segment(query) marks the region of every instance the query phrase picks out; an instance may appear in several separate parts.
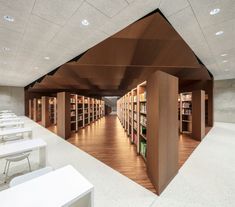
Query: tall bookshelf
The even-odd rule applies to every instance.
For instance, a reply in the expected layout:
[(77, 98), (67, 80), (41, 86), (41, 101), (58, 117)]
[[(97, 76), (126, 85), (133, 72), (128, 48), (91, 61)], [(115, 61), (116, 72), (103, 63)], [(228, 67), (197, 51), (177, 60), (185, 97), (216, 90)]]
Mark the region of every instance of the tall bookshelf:
[[(149, 176), (155, 187), (159, 195), (178, 171), (178, 122), (177, 113), (178, 83), (178, 79), (175, 77), (160, 71), (156, 71), (148, 80), (138, 85), (137, 88), (132, 89), (131, 93), (129, 92), (119, 99), (117, 103), (119, 119), (127, 133), (131, 133), (131, 142), (136, 145), (137, 153), (140, 156), (146, 161), (147, 171)], [(131, 127), (130, 131), (128, 127), (126, 126)]]
[(71, 120), (70, 118), (71, 131), (76, 131), (77, 129), (76, 125), (77, 121), (77, 115), (76, 117), (77, 111), (77, 106), (76, 108), (77, 100), (77, 95), (75, 94), (70, 94), (70, 114)]
[(83, 126), (85, 126), (89, 124), (90, 123), (89, 116), (89, 98), (88, 97), (84, 97), (83, 101), (84, 99), (84, 106), (83, 115), (84, 121)]
[[(139, 125), (138, 122), (139, 124), (138, 117), (138, 101), (137, 88), (136, 88), (132, 90), (132, 118), (132, 142), (137, 146), (138, 144), (137, 143), (139, 139), (138, 138)], [(139, 152), (139, 149), (136, 150)]]
[(57, 122), (57, 104), (56, 97), (49, 97), (49, 120), (51, 124), (55, 125)]
[(183, 133), (191, 134), (192, 132), (192, 92), (185, 92), (180, 94), (180, 132)]
[(132, 135), (132, 126), (133, 122), (132, 121), (133, 117), (132, 104), (132, 92), (129, 92), (127, 96), (128, 106), (127, 105), (128, 109), (128, 127), (127, 131), (128, 137), (129, 135), (131, 139)]
[(90, 102), (89, 106), (90, 110), (90, 123), (94, 121), (94, 99), (92, 98), (90, 98)]
[(84, 97), (82, 96), (77, 96), (77, 130), (80, 128), (84, 127)]
[(147, 113), (146, 109), (147, 104), (146, 93), (146, 82), (144, 82), (139, 85), (138, 86), (139, 107), (139, 152), (142, 157), (146, 160), (147, 146)]

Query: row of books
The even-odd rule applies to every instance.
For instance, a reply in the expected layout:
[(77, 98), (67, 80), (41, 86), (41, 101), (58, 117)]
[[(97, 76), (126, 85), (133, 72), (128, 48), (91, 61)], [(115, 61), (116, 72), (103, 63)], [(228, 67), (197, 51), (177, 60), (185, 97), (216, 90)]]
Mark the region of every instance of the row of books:
[(140, 106), (140, 110), (142, 113), (146, 113), (146, 103), (141, 103)]
[(140, 101), (146, 101), (146, 92), (145, 92), (141, 94), (139, 96)]
[(140, 123), (146, 126), (147, 122), (147, 120), (146, 116), (142, 115), (140, 115)]
[(140, 153), (146, 158), (147, 149), (147, 145), (146, 142), (142, 141), (140, 143)]

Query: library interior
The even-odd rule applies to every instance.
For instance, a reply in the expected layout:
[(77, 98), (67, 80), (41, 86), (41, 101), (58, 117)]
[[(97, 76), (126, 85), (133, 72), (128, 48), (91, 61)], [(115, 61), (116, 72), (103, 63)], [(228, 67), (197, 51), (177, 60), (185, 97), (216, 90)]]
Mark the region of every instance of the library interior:
[(0, 83), (0, 158), (0, 206), (7, 207), (67, 206), (86, 207), (171, 207), (210, 207), (218, 206), (229, 207), (235, 205), (235, 158), (234, 154), (235, 140), (235, 72), (234, 68), (235, 2), (228, 0), (214, 2), (190, 0), (145, 0), (126, 0), (108, 1), (80, 0), (64, 2), (58, 1), (28, 0), (24, 2), (0, 1), (2, 19), (0, 29), (0, 37), (2, 48), (0, 56), (0, 69), (2, 76)]

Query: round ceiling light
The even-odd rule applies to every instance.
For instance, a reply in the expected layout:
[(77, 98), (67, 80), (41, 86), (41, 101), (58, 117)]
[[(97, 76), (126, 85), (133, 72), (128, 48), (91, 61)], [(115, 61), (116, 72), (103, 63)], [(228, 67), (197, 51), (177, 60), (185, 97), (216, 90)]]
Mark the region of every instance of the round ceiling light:
[(220, 55), (223, 57), (227, 56), (227, 54), (225, 53)]
[(216, 36), (221, 35), (224, 33), (222, 30), (215, 33)]
[(43, 58), (46, 60), (49, 60), (51, 58), (47, 56)]
[(3, 17), (6, 21), (13, 22), (14, 22), (14, 18), (12, 16), (6, 15)]
[(82, 25), (87, 26), (90, 24), (88, 20), (84, 19), (81, 21)]
[(220, 9), (218, 8), (216, 8), (210, 11), (210, 15), (215, 15), (219, 13), (220, 11)]

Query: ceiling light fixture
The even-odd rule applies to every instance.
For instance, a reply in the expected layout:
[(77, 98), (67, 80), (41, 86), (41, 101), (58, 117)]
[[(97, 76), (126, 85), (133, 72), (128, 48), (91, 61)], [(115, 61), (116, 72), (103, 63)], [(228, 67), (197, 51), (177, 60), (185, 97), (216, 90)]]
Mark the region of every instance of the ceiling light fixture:
[(43, 58), (46, 60), (49, 60), (51, 58), (47, 56)]
[(3, 47), (2, 50), (5, 51), (10, 51), (10, 48), (6, 47)]
[(218, 8), (216, 8), (210, 11), (210, 15), (215, 15), (219, 13), (220, 11), (220, 9)]
[(228, 60), (224, 60), (223, 63), (229, 62), (228, 61)]
[(39, 67), (35, 67), (33, 68), (37, 70), (38, 68)]
[(221, 35), (225, 32), (221, 30), (221, 31), (216, 32), (215, 34), (216, 36)]
[(14, 18), (12, 16), (6, 15), (2, 18), (5, 18), (3, 19), (9, 22), (14, 22)]
[(223, 57), (227, 56), (227, 54), (225, 53), (220, 55)]
[(90, 24), (88, 20), (84, 19), (81, 21), (82, 25), (87, 26)]

